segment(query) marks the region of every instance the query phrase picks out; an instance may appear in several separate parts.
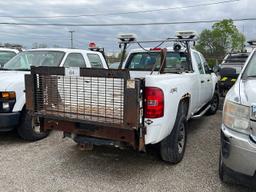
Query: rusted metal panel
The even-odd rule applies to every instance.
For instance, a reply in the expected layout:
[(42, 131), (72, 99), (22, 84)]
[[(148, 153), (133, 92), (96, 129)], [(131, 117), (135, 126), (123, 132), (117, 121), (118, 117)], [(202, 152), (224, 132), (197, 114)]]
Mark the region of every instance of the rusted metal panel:
[(126, 122), (126, 126), (131, 127), (135, 129), (137, 129), (139, 128), (141, 123), (140, 120), (142, 118), (141, 113), (143, 100), (143, 96), (141, 90), (142, 90), (144, 85), (143, 84), (141, 80), (137, 79), (133, 80), (128, 80), (126, 85), (127, 87), (125, 97), (125, 112), (124, 114)]
[[(126, 69), (103, 69), (85, 68), (80, 68), (80, 76), (87, 77), (99, 77), (112, 78), (116, 78), (129, 79), (130, 77), (129, 71)], [(65, 68), (61, 67), (48, 67), (44, 66), (36, 67), (32, 66), (31, 69), (31, 74), (50, 75), (61, 75), (61, 76), (65, 75)]]
[(127, 143), (135, 148), (138, 148), (138, 144), (136, 138), (136, 134), (135, 130), (120, 129), (111, 127), (94, 125), (90, 124), (84, 124), (73, 122), (68, 121), (64, 121), (48, 119), (44, 119), (41, 123), (41, 127), (42, 127), (44, 131), (51, 130), (56, 130), (65, 132), (69, 133), (73, 133), (79, 135), (83, 135), (89, 137), (99, 138), (102, 139), (106, 139), (123, 142)]
[(141, 88), (142, 80), (130, 80), (129, 72), (125, 70), (87, 69), (84, 68), (80, 69), (80, 76), (65, 76), (65, 71), (63, 68), (55, 67), (32, 67), (31, 72), (35, 89), (33, 93), (29, 89), (30, 94), (35, 102), (34, 105), (34, 112), (41, 117), (49, 117), (60, 120), (65, 119), (82, 123), (88, 123), (92, 124), (105, 125), (127, 129), (137, 129), (140, 125), (140, 118)]
[(30, 111), (33, 111), (35, 106), (34, 105), (34, 88), (33, 79), (32, 75), (27, 75), (26, 73), (25, 78), (25, 83), (26, 91), (25, 89), (26, 101), (26, 109)]

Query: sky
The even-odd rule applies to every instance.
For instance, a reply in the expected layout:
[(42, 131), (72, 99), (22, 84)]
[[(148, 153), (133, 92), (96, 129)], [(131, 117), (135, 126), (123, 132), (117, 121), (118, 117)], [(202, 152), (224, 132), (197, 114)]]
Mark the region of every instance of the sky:
[[(65, 23), (80, 24), (127, 23), (171, 22), (180, 21), (208, 20), (217, 19), (225, 19), (229, 18), (233, 19), (242, 18), (256, 17), (255, 7), (256, 5), (256, 0), (238, 0), (234, 2), (211, 5), (186, 8), (181, 9), (177, 7), (187, 7), (205, 3), (210, 3), (219, 2), (225, 0), (172, 0), (168, 1), (164, 0), (72, 0), (13, 0), (3, 1), (0, 1), (0, 23), (4, 22), (25, 23)], [(98, 46), (103, 47), (109, 52), (115, 52), (119, 50), (117, 36), (118, 33), (136, 33), (139, 40), (145, 40), (164, 39), (168, 37), (173, 37), (176, 31), (181, 30), (194, 30), (200, 33), (203, 29), (212, 27), (210, 23), (205, 24), (192, 24), (145, 26), (121, 26), (99, 27), (78, 27), (56, 26), (24, 26), (0, 25), (0, 42), (4, 44), (5, 42), (22, 44), (27, 48), (31, 48), (33, 43), (46, 44), (50, 47), (57, 45), (61, 47), (70, 47), (70, 30), (74, 30), (74, 47), (86, 49), (91, 41), (96, 42)], [(244, 22), (234, 22), (239, 30), (244, 33), (247, 39), (256, 39), (256, 21), (246, 21)], [(176, 9), (172, 9), (152, 12), (135, 13), (116, 15), (101, 15), (104, 14), (122, 12), (144, 11), (145, 10), (170, 8), (171, 7), (176, 7)], [(32, 17), (56, 17), (54, 18), (10, 18), (5, 16)], [(95, 16), (73, 17), (58, 17), (61, 16), (74, 16), (77, 15), (93, 15)]]

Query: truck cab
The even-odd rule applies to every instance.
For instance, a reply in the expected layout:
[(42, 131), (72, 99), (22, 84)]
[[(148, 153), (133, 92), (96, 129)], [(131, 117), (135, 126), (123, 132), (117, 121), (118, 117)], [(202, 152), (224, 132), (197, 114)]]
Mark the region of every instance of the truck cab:
[[(214, 89), (216, 84), (216, 76), (210, 69), (203, 55), (199, 52), (193, 49), (190, 50), (192, 65), (192, 69), (189, 69), (189, 64), (188, 56), (185, 49), (182, 49), (176, 52), (172, 47), (168, 47), (167, 50), (166, 61), (166, 65), (161, 74), (165, 74), (166, 79), (170, 78), (173, 83), (171, 84), (176, 84), (175, 79), (180, 77), (184, 77), (194, 76), (197, 81), (197, 86), (193, 87), (198, 91), (194, 94), (197, 101), (194, 103), (198, 103), (197, 109), (201, 107), (207, 103), (214, 93)], [(161, 58), (160, 59), (162, 49), (158, 48), (157, 49), (151, 48), (146, 48), (149, 52), (142, 49), (135, 49), (131, 50), (127, 57), (127, 58), (122, 67), (124, 69), (128, 69), (130, 72), (132, 78), (151, 78), (155, 76), (158, 77)], [(152, 68), (155, 64), (155, 68), (152, 72)]]

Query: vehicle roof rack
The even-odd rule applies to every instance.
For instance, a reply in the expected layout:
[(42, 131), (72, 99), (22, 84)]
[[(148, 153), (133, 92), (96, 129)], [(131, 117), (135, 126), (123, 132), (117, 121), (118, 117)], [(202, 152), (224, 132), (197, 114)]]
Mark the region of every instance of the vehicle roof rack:
[[(121, 69), (122, 66), (125, 58), (126, 51), (128, 44), (138, 44), (141, 48), (143, 47), (139, 44), (146, 43), (160, 43), (159, 45), (154, 48), (156, 48), (160, 47), (163, 44), (169, 42), (173, 42), (174, 44), (174, 50), (178, 51), (181, 49), (181, 45), (183, 45), (183, 46), (188, 53), (190, 53), (190, 47), (191, 49), (190, 43), (192, 42), (194, 46), (197, 39), (197, 33), (194, 31), (177, 31), (176, 33), (176, 37), (172, 38), (168, 38), (163, 40), (152, 40), (140, 41), (136, 41), (137, 37), (136, 35), (131, 33), (125, 34), (119, 34), (117, 38), (121, 41), (119, 41), (119, 46), (120, 50), (122, 47), (122, 53), (121, 60), (120, 64), (118, 68)], [(189, 57), (190, 67), (190, 71), (193, 71), (192, 64), (190, 56)], [(150, 52), (150, 50), (147, 51)]]

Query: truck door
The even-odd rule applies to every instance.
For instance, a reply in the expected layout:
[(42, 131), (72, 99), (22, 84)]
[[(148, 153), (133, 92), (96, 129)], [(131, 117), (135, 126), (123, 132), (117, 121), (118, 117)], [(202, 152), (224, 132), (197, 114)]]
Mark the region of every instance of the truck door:
[(212, 79), (211, 71), (206, 60), (205, 59), (202, 54), (200, 54), (201, 56), (202, 62), (204, 67), (206, 82), (206, 95), (207, 101), (210, 101), (212, 98), (214, 91), (214, 89)]
[(199, 73), (198, 77), (199, 91), (199, 102), (198, 100), (199, 107), (201, 107), (206, 104), (208, 97), (207, 91), (208, 93), (207, 86), (207, 80), (205, 72), (203, 67), (203, 63), (201, 59), (199, 54), (197, 52), (193, 52), (193, 54), (195, 61), (196, 61)]

